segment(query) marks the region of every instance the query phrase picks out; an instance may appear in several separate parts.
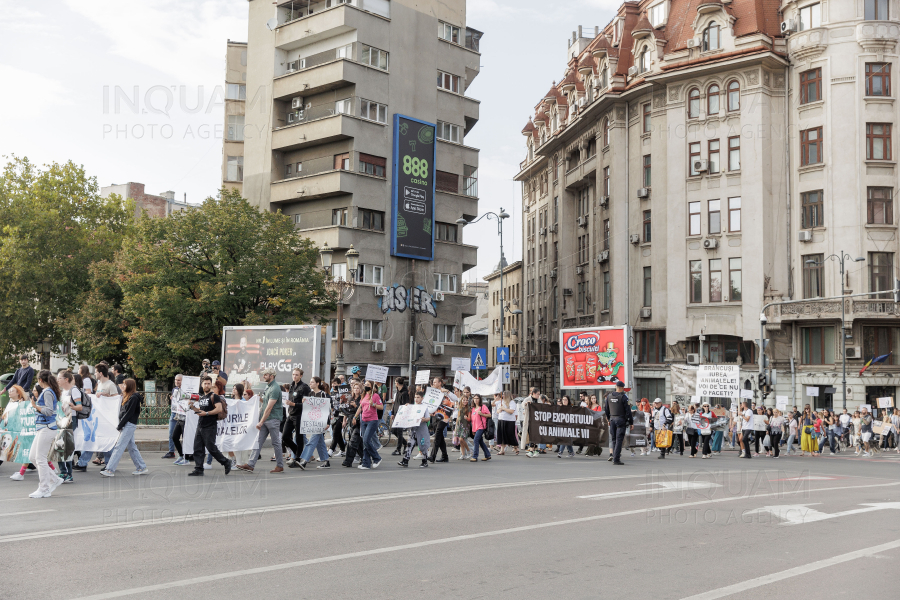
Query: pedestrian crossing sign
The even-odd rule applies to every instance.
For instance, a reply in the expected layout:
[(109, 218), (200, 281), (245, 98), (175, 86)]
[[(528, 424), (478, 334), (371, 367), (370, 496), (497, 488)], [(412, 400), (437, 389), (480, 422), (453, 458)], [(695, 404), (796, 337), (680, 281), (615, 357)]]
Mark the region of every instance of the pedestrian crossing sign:
[(472, 369), (477, 370), (483, 370), (487, 368), (486, 349), (479, 348), (471, 349), (471, 365)]

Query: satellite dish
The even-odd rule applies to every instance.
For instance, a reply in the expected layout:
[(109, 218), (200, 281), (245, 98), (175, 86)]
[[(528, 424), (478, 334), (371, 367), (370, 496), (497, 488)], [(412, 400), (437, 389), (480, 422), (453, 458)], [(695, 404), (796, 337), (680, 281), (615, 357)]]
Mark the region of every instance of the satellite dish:
[(273, 30), (277, 27), (278, 23), (278, 22), (277, 18), (273, 18), (269, 20), (268, 20), (266, 24), (269, 30)]

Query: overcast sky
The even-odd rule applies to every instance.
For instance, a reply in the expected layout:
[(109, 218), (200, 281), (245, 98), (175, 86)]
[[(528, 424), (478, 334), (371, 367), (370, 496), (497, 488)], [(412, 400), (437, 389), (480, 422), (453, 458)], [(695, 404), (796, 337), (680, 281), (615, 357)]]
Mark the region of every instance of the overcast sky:
[[(0, 100), (3, 128), (0, 137), (0, 156), (26, 156), (37, 164), (70, 160), (83, 165), (101, 186), (132, 181), (145, 183), (150, 194), (174, 189), (177, 198), (197, 202), (217, 191), (221, 176), (224, 71), (226, 40), (247, 40), (247, 0), (157, 0), (143, 3), (106, 0), (69, 0), (44, 4), (0, 0), (0, 80), (7, 82)], [(485, 32), (481, 43), (482, 71), (466, 94), (481, 101), (480, 120), (465, 143), (481, 150), (479, 191), (481, 211), (505, 209), (513, 217), (505, 221), (504, 239), (508, 262), (521, 258), (520, 186), (512, 180), (525, 153), (521, 131), (535, 104), (564, 70), (567, 38), (580, 23), (588, 32), (609, 22), (618, 0), (583, 0), (572, 4), (538, 0), (468, 0), (468, 25)], [(495, 222), (483, 222), (467, 228), (463, 241), (480, 246), (478, 267), (465, 276), (466, 281), (491, 273), (500, 258)]]

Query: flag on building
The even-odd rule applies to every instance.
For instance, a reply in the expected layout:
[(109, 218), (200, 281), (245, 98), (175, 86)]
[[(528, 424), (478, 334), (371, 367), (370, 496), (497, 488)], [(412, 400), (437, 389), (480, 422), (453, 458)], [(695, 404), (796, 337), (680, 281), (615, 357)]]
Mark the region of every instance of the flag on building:
[(892, 352), (883, 355), (871, 358), (862, 368), (859, 372), (859, 375), (861, 375), (873, 364), (883, 363), (891, 356)]

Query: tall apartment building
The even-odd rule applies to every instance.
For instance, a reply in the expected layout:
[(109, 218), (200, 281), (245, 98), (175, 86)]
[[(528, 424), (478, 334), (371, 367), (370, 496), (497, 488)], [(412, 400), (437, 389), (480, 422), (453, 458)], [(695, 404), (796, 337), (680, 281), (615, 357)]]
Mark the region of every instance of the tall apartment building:
[[(839, 2), (727, 0), (645, 0), (623, 3), (610, 23), (592, 33), (573, 33), (562, 78), (539, 101), (524, 130), (527, 154), (517, 178), (523, 184), (525, 281), (523, 297), (528, 337), (522, 359), (525, 380), (551, 390), (557, 385), (558, 329), (583, 325), (633, 325), (637, 395), (652, 398), (670, 391), (668, 363), (705, 362), (741, 364), (742, 387), (756, 389), (760, 311), (769, 302), (841, 295), (839, 264), (827, 257), (844, 252), (867, 261), (846, 263), (845, 294), (891, 289), (896, 271), (897, 236), (892, 214), (892, 191), (898, 182), (890, 138), (896, 111), (890, 80), (891, 65), (897, 61), (898, 13), (887, 14), (887, 0)], [(767, 354), (778, 374), (775, 394), (789, 396), (789, 404), (841, 407), (841, 301), (776, 306), (767, 310)], [(893, 395), (900, 370), (893, 356), (877, 375), (857, 375), (865, 359), (898, 349), (897, 306), (886, 298), (845, 299), (849, 406), (880, 395)]]
[[(469, 347), (462, 343), (462, 321), (476, 312), (475, 296), (461, 294), (462, 273), (476, 265), (476, 247), (463, 244), (458, 218), (474, 219), (478, 212), (477, 182), (478, 150), (465, 145), (465, 136), (479, 120), (479, 102), (464, 94), (480, 70), (479, 32), (466, 26), (466, 0), (337, 0), (278, 2), (251, 0), (244, 140), (244, 196), (263, 210), (282, 210), (316, 245), (333, 249), (334, 276), (348, 278), (345, 253), (351, 246), (360, 253), (355, 290), (344, 297), (344, 360), (347, 365), (389, 364), (393, 376), (406, 371), (411, 336), (427, 350), (418, 364), (449, 369), (452, 356), (469, 356)], [(409, 258), (410, 254), (391, 247), (415, 226), (394, 212), (395, 164), (398, 169), (410, 171), (421, 183), (430, 167), (434, 194), (433, 215), (419, 215), (420, 233), (433, 248), (433, 260)], [(405, 183), (397, 189), (405, 210), (423, 208), (414, 195), (420, 193)], [(434, 164), (420, 163), (420, 178), (414, 162), (404, 160), (417, 151), (434, 153)], [(422, 123), (395, 119), (399, 115), (437, 126), (433, 132), (418, 129)], [(418, 139), (408, 139), (410, 126), (420, 132)]]
[(222, 166), (222, 186), (242, 192), (244, 145), (243, 139), (245, 120), (245, 108), (247, 92), (247, 70), (248, 50), (247, 43), (228, 40), (226, 50), (225, 105), (225, 115)]

